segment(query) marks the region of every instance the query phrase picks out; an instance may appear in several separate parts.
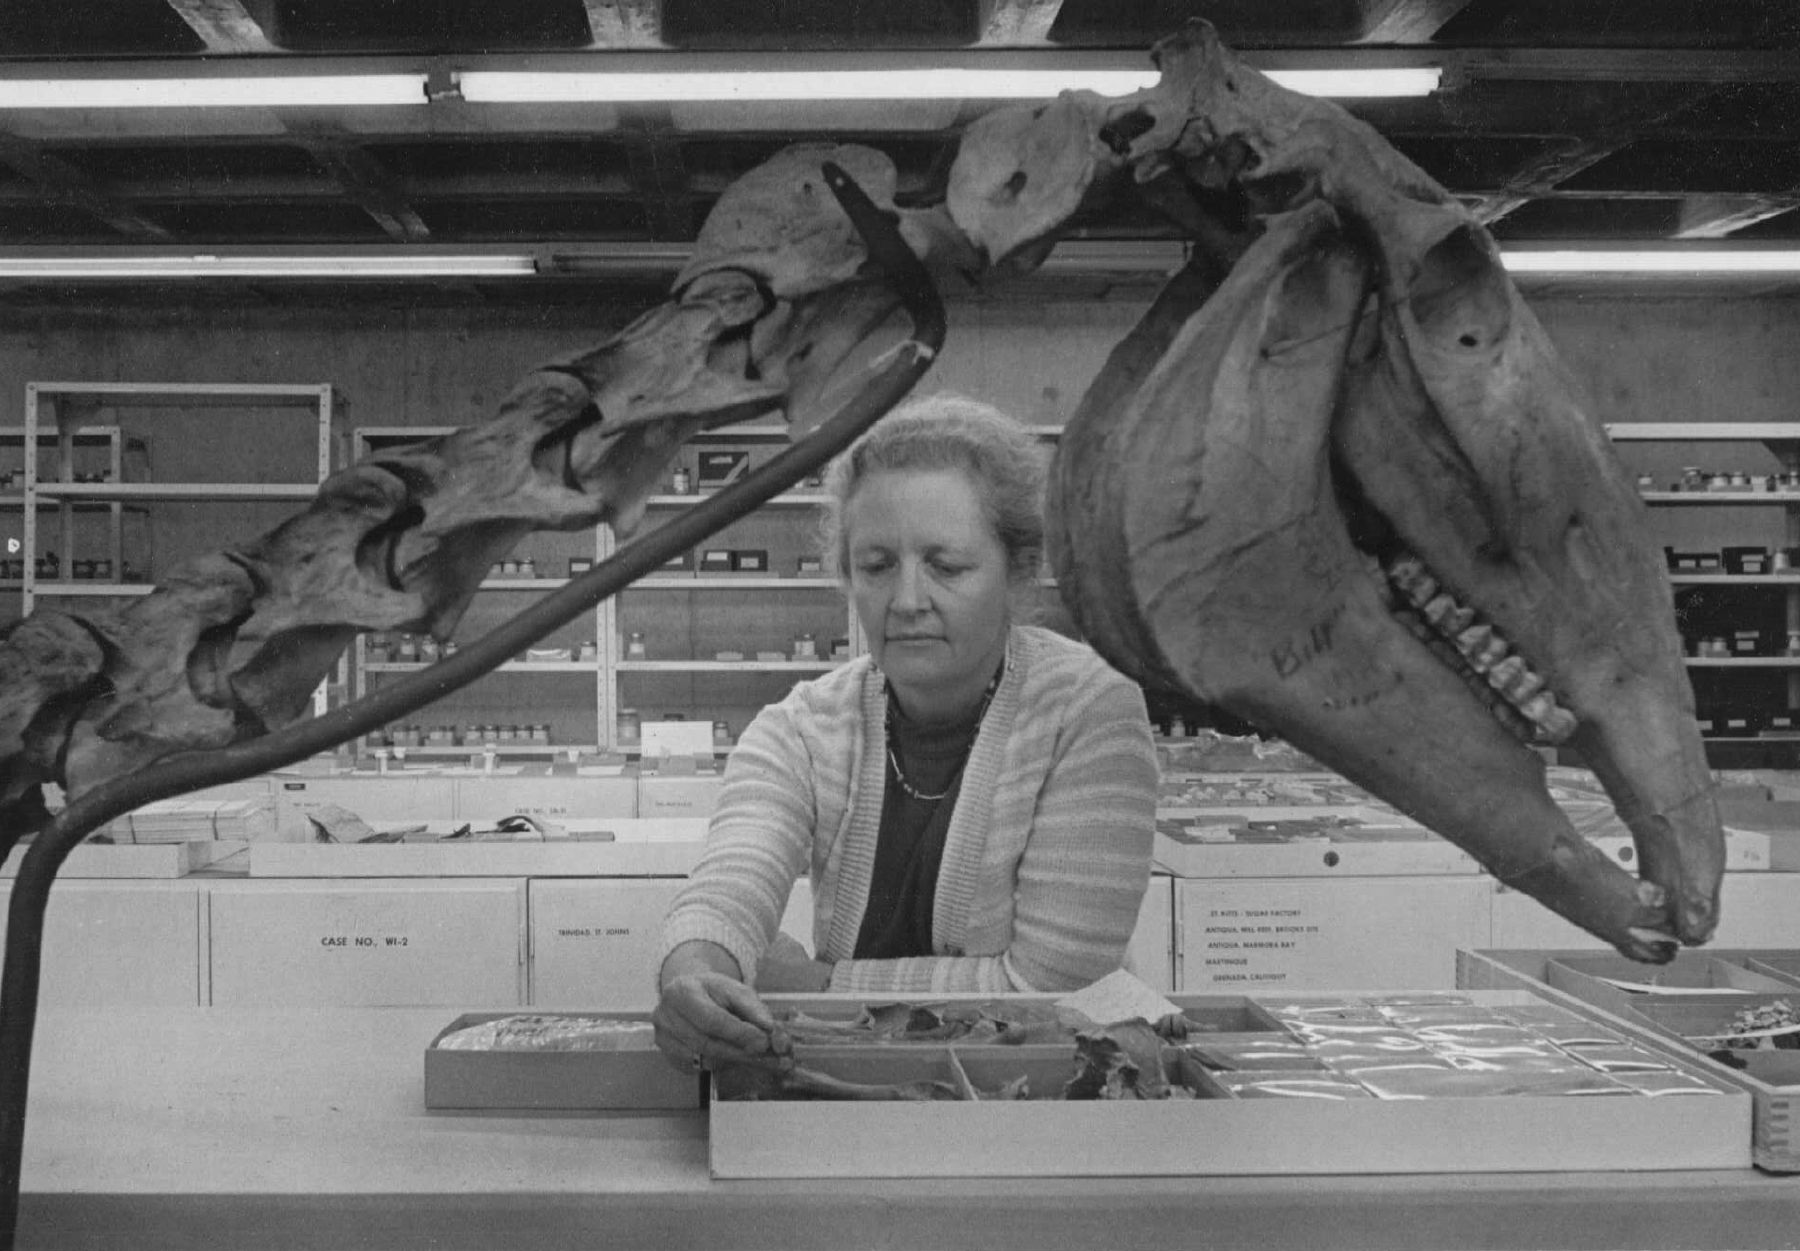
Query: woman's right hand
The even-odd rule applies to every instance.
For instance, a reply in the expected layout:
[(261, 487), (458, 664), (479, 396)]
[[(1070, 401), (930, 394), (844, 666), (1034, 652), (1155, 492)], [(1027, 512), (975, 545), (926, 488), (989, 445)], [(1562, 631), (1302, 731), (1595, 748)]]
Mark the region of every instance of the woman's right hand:
[(791, 1063), (791, 1043), (766, 1006), (742, 980), (735, 958), (714, 943), (690, 942), (677, 947), (663, 963), (660, 1000), (652, 1016), (656, 1043), (671, 1063), (686, 1070), (738, 1063), (784, 1068)]

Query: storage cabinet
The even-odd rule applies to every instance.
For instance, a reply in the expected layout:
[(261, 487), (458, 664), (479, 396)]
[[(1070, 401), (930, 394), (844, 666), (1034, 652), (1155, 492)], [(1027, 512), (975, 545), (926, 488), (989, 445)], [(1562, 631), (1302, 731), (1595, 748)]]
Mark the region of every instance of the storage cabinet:
[[(817, 487), (786, 493), (718, 534), (672, 567), (638, 583), (480, 680), (419, 712), (417, 722), (391, 727), (365, 745), (425, 758), (491, 751), (498, 756), (553, 756), (570, 751), (639, 753), (632, 726), (644, 720), (672, 718), (724, 723), (730, 741), (761, 707), (780, 698), (795, 681), (825, 672), (860, 647), (850, 612), (834, 580), (801, 564), (816, 554)], [(618, 550), (621, 540), (602, 525), (587, 533), (530, 535), (491, 572), (457, 630), (458, 639), (479, 637), (541, 595)], [(786, 428), (765, 426), (713, 432), (683, 452), (664, 491), (649, 499), (645, 529), (654, 529), (723, 483), (704, 479), (704, 469), (734, 478), (787, 442)], [(353, 685), (359, 696), (394, 675), (423, 669), (441, 655), (439, 644), (420, 636), (360, 636), (354, 649)], [(451, 431), (446, 427), (363, 427), (355, 431), (354, 454), (358, 459)], [(744, 553), (739, 562), (723, 554), (718, 570), (699, 568), (708, 553)]]
[[(2, 516), (16, 497), (20, 518), (19, 614), (29, 614), (40, 601), (67, 605), (96, 598), (114, 601), (151, 592), (154, 579), (191, 558), (235, 540), (247, 540), (277, 525), (312, 498), (331, 469), (340, 399), (329, 384), (248, 384), (37, 381), (26, 384), (21, 447), (53, 449), (53, 456), (23, 455), (18, 494), (0, 499)], [(328, 694), (324, 685), (315, 695), (315, 711), (324, 712)]]
[(1794, 765), (1800, 740), (1800, 566), (1800, 454), (1800, 423), (1618, 423), (1607, 429), (1638, 476), (1640, 495), (1652, 510), (1654, 537), (1667, 556), (1702, 729), (1715, 765)]

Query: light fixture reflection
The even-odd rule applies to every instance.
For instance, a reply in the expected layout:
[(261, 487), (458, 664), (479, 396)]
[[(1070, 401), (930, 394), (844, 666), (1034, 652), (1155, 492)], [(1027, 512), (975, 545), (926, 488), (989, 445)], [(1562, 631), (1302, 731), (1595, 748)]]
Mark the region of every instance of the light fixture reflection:
[[(1126, 95), (1155, 84), (1159, 76), (1155, 70), (921, 68), (884, 70), (712, 72), (584, 72), (464, 71), (458, 79), (464, 101), (479, 103), (785, 102), (789, 101), (1049, 99), (1066, 89), (1082, 89), (1110, 96)], [(1354, 70), (1277, 70), (1268, 75), (1282, 85), (1308, 94), (1340, 97), (1423, 96), (1436, 91), (1442, 71), (1434, 67)]]
[(1618, 274), (1669, 274), (1800, 273), (1800, 251), (1775, 249), (1752, 250), (1712, 249), (1622, 250), (1597, 249), (1516, 251), (1502, 253), (1507, 270), (1516, 273)]
[(239, 77), (0, 79), (0, 109), (88, 109), (143, 108), (360, 106), (421, 106), (428, 103), (425, 73), (344, 75), (294, 75)]
[(181, 254), (153, 255), (54, 257), (0, 257), (0, 279), (118, 279), (371, 277), (415, 278), (469, 276), (528, 276), (536, 273), (535, 259), (528, 255), (505, 254), (337, 255), (239, 255)]

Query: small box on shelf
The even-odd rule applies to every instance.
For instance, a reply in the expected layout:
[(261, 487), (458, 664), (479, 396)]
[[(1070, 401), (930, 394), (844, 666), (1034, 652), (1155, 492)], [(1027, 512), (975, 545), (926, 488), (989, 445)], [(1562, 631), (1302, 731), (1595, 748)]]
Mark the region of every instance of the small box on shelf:
[(732, 552), (728, 549), (706, 549), (700, 553), (697, 569), (702, 576), (733, 572)]
[(1739, 575), (1759, 575), (1770, 573), (1770, 550), (1763, 546), (1726, 546), (1722, 552), (1722, 562), (1726, 572)]
[(697, 485), (703, 490), (727, 486), (745, 477), (749, 470), (750, 455), (747, 450), (702, 450), (697, 453)]
[(1704, 572), (1718, 572), (1721, 567), (1721, 557), (1719, 551), (1695, 550), (1681, 551), (1669, 546), (1665, 546), (1665, 554), (1669, 570), (1673, 572), (1699, 573)]
[(695, 552), (691, 549), (672, 558), (659, 567), (658, 574), (665, 576), (692, 576), (696, 571), (698, 560)]
[(768, 574), (770, 570), (769, 553), (767, 549), (731, 549), (731, 571), (737, 573)]
[(568, 576), (573, 578), (590, 571), (594, 568), (595, 562), (593, 558), (575, 557), (568, 560)]

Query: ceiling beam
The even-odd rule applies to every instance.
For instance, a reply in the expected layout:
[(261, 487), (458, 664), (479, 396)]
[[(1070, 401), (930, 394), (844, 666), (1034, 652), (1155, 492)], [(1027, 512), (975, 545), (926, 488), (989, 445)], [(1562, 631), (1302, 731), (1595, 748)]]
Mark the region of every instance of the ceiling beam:
[(227, 54), (266, 53), (280, 50), (270, 41), (261, 23), (249, 13), (242, 0), (166, 0), (170, 7), (204, 42), (207, 52)]
[(1506, 178), (1500, 191), (1481, 197), (1469, 207), (1483, 225), (1491, 225), (1553, 189), (1557, 184), (1602, 161), (1623, 146), (1622, 141), (1609, 138), (1580, 140), (1558, 145), (1541, 153), (1519, 166)]
[(690, 182), (668, 106), (646, 106), (636, 111), (626, 127), (612, 136), (624, 149), (630, 179), (644, 205), (651, 239), (659, 241), (692, 241), (699, 224), (694, 219)]
[(1062, 0), (980, 0), (976, 46), (996, 47), (1040, 46), (1048, 43), (1050, 32), (1062, 5)]
[(1447, 23), (1469, 4), (1472, 0), (1370, 0), (1366, 17), (1367, 29), (1358, 42), (1372, 44), (1428, 44)]
[(1721, 84), (1698, 88), (1673, 86), (1630, 93), (1629, 103), (1619, 104), (1595, 126), (1591, 134), (1547, 148), (1524, 162), (1502, 181), (1501, 192), (1482, 197), (1469, 206), (1478, 220), (1488, 227), (1554, 189), (1558, 184), (1596, 165), (1652, 131), (1656, 126), (1680, 115), (1723, 89)]
[(663, 0), (583, 0), (595, 49), (659, 49), (666, 46), (663, 37)]
[(12, 135), (0, 134), (0, 161), (34, 185), (40, 193), (37, 198), (48, 204), (73, 207), (94, 217), (129, 239), (140, 242), (161, 242), (171, 238), (168, 230), (102, 190), (77, 168), (37, 150), (36, 145)]
[(400, 181), (353, 137), (320, 120), (288, 120), (288, 129), (295, 142), (326, 170), (348, 196), (395, 242), (422, 242), (430, 238), (430, 230), (410, 204)]
[(1725, 238), (1752, 225), (1800, 208), (1800, 189), (1783, 195), (1715, 195), (1686, 197), (1681, 207), (1675, 239), (1716, 239)]

